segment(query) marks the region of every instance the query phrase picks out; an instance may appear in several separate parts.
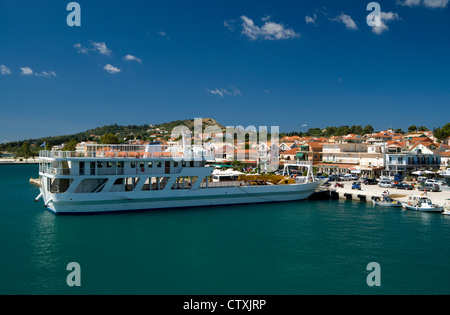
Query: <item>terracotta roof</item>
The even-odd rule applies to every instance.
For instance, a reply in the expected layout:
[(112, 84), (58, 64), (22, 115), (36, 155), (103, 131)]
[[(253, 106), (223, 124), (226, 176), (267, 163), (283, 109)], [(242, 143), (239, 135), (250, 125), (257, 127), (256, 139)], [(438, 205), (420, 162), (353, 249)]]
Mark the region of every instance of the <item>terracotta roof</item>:
[(295, 155), (298, 151), (298, 149), (290, 149), (292, 150), (283, 151), (285, 152), (280, 152), (280, 155)]
[(395, 145), (400, 147), (404, 147), (406, 143), (401, 141), (388, 141), (387, 144), (388, 146)]
[(305, 144), (313, 148), (322, 148), (324, 143), (316, 142), (308, 142)]

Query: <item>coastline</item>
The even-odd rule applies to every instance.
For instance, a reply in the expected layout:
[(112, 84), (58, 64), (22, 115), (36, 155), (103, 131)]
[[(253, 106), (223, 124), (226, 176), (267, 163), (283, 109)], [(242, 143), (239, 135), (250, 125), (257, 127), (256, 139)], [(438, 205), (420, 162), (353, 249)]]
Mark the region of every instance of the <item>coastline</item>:
[(37, 157), (35, 158), (31, 158), (27, 159), (19, 158), (13, 159), (15, 158), (0, 158), (0, 165), (4, 165), (23, 164), (39, 164), (39, 158)]

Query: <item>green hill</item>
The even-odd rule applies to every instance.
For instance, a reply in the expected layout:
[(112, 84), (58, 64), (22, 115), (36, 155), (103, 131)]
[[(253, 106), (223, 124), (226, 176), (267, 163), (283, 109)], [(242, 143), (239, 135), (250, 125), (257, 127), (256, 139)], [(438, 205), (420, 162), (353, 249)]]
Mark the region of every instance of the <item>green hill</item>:
[[(193, 131), (194, 125), (194, 119), (189, 119), (187, 120), (179, 120), (161, 124), (151, 125), (147, 124), (143, 125), (132, 125), (122, 126), (115, 124), (96, 128), (74, 134), (67, 135), (46, 137), (34, 139), (31, 139), (0, 144), (0, 151), (15, 152), (23, 146), (24, 142), (28, 143), (32, 151), (37, 151), (43, 143), (47, 143), (50, 146), (58, 145), (69, 142), (70, 140), (74, 139), (78, 142), (87, 141), (98, 141), (101, 136), (111, 133), (117, 136), (120, 140), (127, 139), (152, 140), (151, 135), (154, 134), (161, 134), (161, 137), (166, 138), (170, 137), (172, 129), (178, 126), (185, 126)], [(224, 127), (215, 120), (210, 118), (203, 118), (203, 129), (209, 126), (215, 125), (224, 130)]]

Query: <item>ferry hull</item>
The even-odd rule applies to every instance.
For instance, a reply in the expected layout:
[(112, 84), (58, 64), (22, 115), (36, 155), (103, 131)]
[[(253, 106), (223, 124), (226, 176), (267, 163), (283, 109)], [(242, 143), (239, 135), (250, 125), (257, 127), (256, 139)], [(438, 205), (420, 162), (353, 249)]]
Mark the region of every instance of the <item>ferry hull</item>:
[(79, 196), (72, 194), (64, 196), (64, 194), (58, 195), (51, 195), (43, 196), (47, 209), (57, 214), (103, 213), (112, 212), (147, 210), (177, 208), (245, 204), (267, 203), (272, 202), (294, 201), (306, 199), (313, 194), (320, 182), (311, 182), (313, 183), (274, 186), (270, 185), (266, 186), (258, 186), (236, 187), (190, 190), (186, 191), (180, 190), (170, 190), (168, 193), (163, 191), (159, 192), (118, 193), (96, 194), (79, 194)]

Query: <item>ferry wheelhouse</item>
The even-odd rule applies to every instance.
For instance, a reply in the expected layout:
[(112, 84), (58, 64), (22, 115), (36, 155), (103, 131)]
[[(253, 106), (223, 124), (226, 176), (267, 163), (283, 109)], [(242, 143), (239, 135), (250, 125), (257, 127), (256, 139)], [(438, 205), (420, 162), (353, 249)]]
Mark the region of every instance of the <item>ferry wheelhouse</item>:
[(262, 180), (240, 176), (237, 180), (216, 182), (213, 178), (214, 155), (210, 152), (202, 149), (188, 149), (158, 145), (85, 145), (83, 152), (51, 151), (41, 151), (39, 161), (40, 193), (36, 200), (43, 199), (45, 206), (54, 213), (95, 213), (121, 211), (241, 204), (301, 200), (309, 197), (320, 183), (314, 180), (311, 164), (294, 163), (296, 166), (308, 168), (308, 174), (306, 178), (297, 179), (287, 176), (273, 180)]

